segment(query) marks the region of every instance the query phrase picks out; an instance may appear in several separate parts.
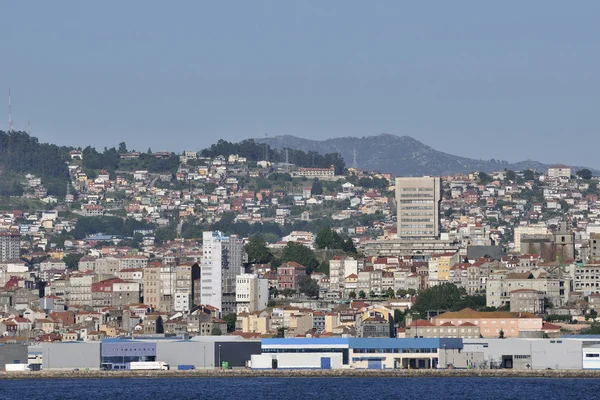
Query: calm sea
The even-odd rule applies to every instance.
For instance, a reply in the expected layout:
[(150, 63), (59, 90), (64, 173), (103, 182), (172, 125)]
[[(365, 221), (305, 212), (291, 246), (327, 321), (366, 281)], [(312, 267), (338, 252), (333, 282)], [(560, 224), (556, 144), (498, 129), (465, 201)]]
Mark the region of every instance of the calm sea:
[(159, 378), (155, 379), (126, 379), (30, 380), (0, 381), (0, 399), (42, 399), (46, 400), (89, 399), (145, 399), (162, 400), (203, 399), (212, 400), (229, 399), (236, 400), (269, 399), (276, 400), (311, 399), (320, 400), (333, 399), (337, 400), (404, 399), (434, 400), (453, 399), (501, 400), (506, 399), (530, 400), (575, 399), (593, 399), (600, 391), (600, 379), (554, 379), (472, 378), (198, 378), (170, 379)]

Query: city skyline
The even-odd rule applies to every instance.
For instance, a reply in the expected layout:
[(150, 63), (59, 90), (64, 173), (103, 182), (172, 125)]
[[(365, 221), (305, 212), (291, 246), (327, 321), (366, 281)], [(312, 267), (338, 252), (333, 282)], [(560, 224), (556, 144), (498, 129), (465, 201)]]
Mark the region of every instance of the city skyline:
[[(593, 110), (598, 101), (599, 83), (595, 75), (599, 60), (593, 54), (598, 35), (593, 18), (599, 6), (593, 2), (583, 2), (576, 8), (556, 2), (533, 2), (512, 7), (475, 4), (464, 2), (438, 6), (434, 12), (423, 5), (381, 3), (376, 7), (353, 2), (285, 4), (265, 2), (232, 6), (187, 2), (168, 8), (152, 2), (120, 4), (118, 14), (110, 4), (95, 5), (67, 2), (56, 4), (37, 3), (36, 13), (20, 3), (2, 7), (11, 18), (1, 32), (12, 62), (0, 66), (0, 88), (5, 94), (12, 88), (12, 115), (16, 129), (29, 130), (40, 140), (63, 145), (109, 147), (125, 140), (131, 147), (174, 151), (191, 142), (197, 148), (207, 147), (218, 137), (231, 141), (287, 134), (313, 139), (386, 133), (411, 136), (445, 152), (475, 158), (502, 158), (512, 162), (525, 159), (597, 166), (592, 149), (597, 128)], [(592, 145), (582, 148), (576, 143), (583, 140)], [(25, 19), (33, 29), (21, 29)]]

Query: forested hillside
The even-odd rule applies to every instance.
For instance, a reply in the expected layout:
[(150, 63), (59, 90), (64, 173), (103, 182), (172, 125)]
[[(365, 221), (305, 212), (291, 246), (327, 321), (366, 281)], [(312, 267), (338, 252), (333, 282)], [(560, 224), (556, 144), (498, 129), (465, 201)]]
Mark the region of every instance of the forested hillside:
[(43, 185), (47, 188), (49, 195), (64, 196), (69, 176), (67, 165), (69, 148), (46, 143), (39, 143), (37, 138), (29, 136), (26, 132), (9, 132), (0, 131), (0, 195), (21, 195), (24, 191), (18, 175), (29, 173), (41, 177)]

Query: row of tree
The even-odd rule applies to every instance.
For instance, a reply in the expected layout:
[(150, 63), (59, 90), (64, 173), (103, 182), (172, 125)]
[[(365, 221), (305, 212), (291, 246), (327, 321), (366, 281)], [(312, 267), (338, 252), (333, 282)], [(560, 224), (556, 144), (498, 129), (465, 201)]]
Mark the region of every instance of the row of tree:
[(333, 165), (337, 174), (342, 174), (345, 168), (345, 162), (339, 153), (329, 153), (324, 155), (314, 151), (305, 152), (300, 150), (288, 149), (277, 150), (264, 143), (259, 143), (252, 139), (245, 140), (237, 143), (229, 142), (221, 139), (209, 148), (202, 150), (201, 154), (205, 157), (227, 156), (231, 154), (236, 154), (253, 161), (267, 160), (273, 162), (285, 162), (286, 160), (300, 167), (323, 168), (328, 168)]

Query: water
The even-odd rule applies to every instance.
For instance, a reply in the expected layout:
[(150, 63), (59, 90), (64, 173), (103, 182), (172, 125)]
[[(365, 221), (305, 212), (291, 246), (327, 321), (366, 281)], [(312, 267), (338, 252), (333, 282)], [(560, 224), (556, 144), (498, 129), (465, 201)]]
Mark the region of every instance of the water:
[(46, 400), (93, 399), (125, 399), (132, 400), (141, 399), (170, 400), (197, 399), (218, 400), (222, 399), (241, 400), (263, 399), (276, 400), (314, 399), (323, 400), (333, 399), (337, 400), (404, 399), (435, 400), (454, 399), (501, 400), (508, 399), (529, 400), (578, 399), (593, 398), (600, 390), (600, 379), (463, 378), (196, 378), (148, 379), (127, 378), (123, 379), (56, 379), (0, 381), (0, 399), (42, 399)]

